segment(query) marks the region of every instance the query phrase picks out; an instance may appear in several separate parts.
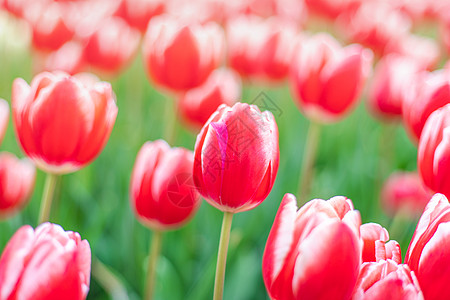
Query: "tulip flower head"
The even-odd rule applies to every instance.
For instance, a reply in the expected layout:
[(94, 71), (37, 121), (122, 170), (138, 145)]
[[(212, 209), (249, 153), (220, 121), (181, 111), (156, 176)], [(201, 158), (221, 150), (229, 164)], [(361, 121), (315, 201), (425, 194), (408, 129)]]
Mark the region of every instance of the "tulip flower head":
[(316, 199), (309, 202), (297, 211), (296, 199), (292, 194), (285, 194), (277, 213), (265, 247), (262, 266), (264, 283), (271, 299), (291, 300), (296, 299), (350, 299), (354, 287), (358, 277), (361, 255), (361, 245), (359, 233), (360, 222), (360, 214), (354, 210), (352, 202), (344, 197), (334, 197), (327, 201)]
[(0, 259), (0, 299), (6, 299), (65, 300), (84, 300), (89, 290), (91, 265), (91, 252), (89, 244), (86, 240), (82, 240), (77, 232), (66, 231), (59, 225), (48, 223), (43, 223), (34, 230), (30, 225), (22, 226), (12, 237), (5, 248)]
[(152, 229), (161, 230), (174, 229), (180, 227), (193, 217), (200, 205), (199, 196), (194, 184), (192, 176), (193, 162), (193, 153), (183, 148), (170, 148), (168, 144), (162, 140), (156, 140), (158, 141), (145, 143), (139, 152), (135, 163), (131, 179), (130, 196), (131, 204), (139, 220), (144, 224)]
[(106, 82), (94, 82), (90, 80), (80, 79), (76, 76), (70, 76), (64, 73), (50, 73), (44, 72), (35, 76), (30, 85), (20, 78), (16, 79), (13, 84), (12, 99), (12, 109), (16, 134), (22, 148), (29, 158), (34, 161), (37, 166), (48, 173), (62, 174), (75, 171), (87, 165), (97, 156), (106, 144), (114, 124), (118, 109), (115, 102), (115, 98), (110, 84)]
[(304, 40), (301, 45), (292, 67), (291, 78), (291, 90), (300, 109), (308, 118), (320, 123), (334, 122), (344, 117), (355, 105), (358, 99), (364, 83), (371, 71), (372, 54), (370, 50), (365, 49), (358, 45), (352, 45), (342, 48), (334, 38), (326, 34), (319, 34)]
[(214, 112), (206, 123), (197, 137), (194, 155), (194, 181), (197, 187), (208, 203), (222, 211), (233, 213), (249, 210), (257, 206), (267, 197), (274, 183), (278, 168), (279, 162), (278, 129), (272, 114), (268, 111), (262, 112), (254, 105), (250, 105), (243, 103), (237, 103), (232, 107), (222, 105)]
[(373, 262), (378, 261), (381, 259), (391, 259), (401, 264), (401, 255), (399, 243), (395, 241), (391, 241), (387, 242), (389, 239), (389, 234), (387, 230), (380, 225), (375, 223), (368, 223), (361, 225), (360, 230), (361, 239), (363, 240), (362, 261), (365, 262)]
[(5, 100), (0, 98), (0, 145), (3, 140), (8, 124), (9, 118), (9, 114), (10, 112), (8, 102)]

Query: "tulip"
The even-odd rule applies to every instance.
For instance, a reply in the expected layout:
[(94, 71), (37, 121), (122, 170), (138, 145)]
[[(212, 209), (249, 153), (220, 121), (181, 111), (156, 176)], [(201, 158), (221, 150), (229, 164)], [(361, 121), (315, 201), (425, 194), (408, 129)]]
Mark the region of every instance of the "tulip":
[(414, 81), (406, 98), (403, 104), (403, 118), (404, 124), (409, 134), (414, 142), (418, 142), (425, 124), (431, 113), (449, 103), (450, 103), (450, 71), (446, 70), (440, 70), (429, 73), (425, 73)]
[(319, 123), (326, 123), (338, 121), (355, 106), (366, 79), (370, 73), (372, 57), (370, 50), (365, 49), (358, 45), (352, 45), (342, 48), (334, 38), (327, 34), (319, 34), (305, 40), (301, 45), (292, 67), (291, 80), (292, 92), (302, 112), (309, 118)]
[(216, 23), (209, 23), (202, 25), (193, 23), (189, 24), (184, 22), (180, 19), (167, 15), (162, 15), (153, 18), (150, 20), (143, 44), (143, 53), (146, 69), (149, 76), (155, 84), (161, 87), (175, 92), (184, 91), (196, 87), (203, 83), (214, 69), (218, 67), (223, 53), (223, 31)]
[(51, 300), (63, 299), (72, 300), (81, 300), (85, 299), (89, 290), (91, 262), (91, 252), (89, 244), (86, 240), (82, 240), (77, 232), (66, 231), (59, 225), (48, 223), (43, 223), (35, 229), (28, 225), (22, 226), (13, 236), (2, 253), (0, 260), (0, 299), (20, 299)]
[(151, 299), (153, 293), (157, 260), (161, 250), (162, 238), (162, 231), (178, 228), (191, 219), (199, 207), (200, 203), (200, 198), (195, 188), (192, 176), (193, 162), (193, 153), (183, 148), (171, 148), (164, 140), (158, 140), (154, 142), (148, 142), (143, 145), (137, 156), (132, 175), (130, 187), (130, 194), (131, 204), (139, 221), (154, 231), (152, 244), (150, 248), (145, 299)]
[[(73, 41), (69, 41), (62, 46), (57, 50), (50, 53), (45, 59), (43, 69), (46, 71), (62, 71), (71, 75), (78, 73), (84, 68), (85, 62), (83, 55), (83, 47), (80, 42)], [(71, 59), (67, 59), (68, 56)]]
[(225, 104), (231, 106), (239, 100), (241, 93), (241, 82), (239, 76), (231, 70), (225, 69), (218, 69), (213, 71), (206, 81), (200, 86), (189, 90), (181, 96), (178, 103), (180, 113), (186, 121), (196, 127), (200, 128), (204, 125), (211, 115), (221, 104)]
[(159, 0), (121, 0), (118, 10), (115, 15), (120, 17), (126, 21), (129, 25), (137, 29), (141, 32), (145, 32), (147, 28), (148, 23), (152, 17), (162, 14), (165, 10), (167, 5), (165, 1)]
[(48, 173), (40, 215), (40, 223), (48, 220), (51, 206), (51, 201), (57, 180), (58, 175), (76, 171), (91, 162), (100, 152), (106, 144), (114, 124), (117, 113), (117, 108), (110, 83), (93, 81), (92, 76), (73, 77), (63, 73), (44, 73), (37, 74), (29, 86), (23, 79), (19, 78), (14, 81), (12, 91), (12, 109), (16, 134), (24, 152), (41, 169)]
[(292, 194), (285, 194), (277, 213), (264, 250), (262, 267), (264, 283), (271, 299), (350, 299), (358, 276), (361, 253), (361, 245), (359, 233), (360, 219), (359, 213), (353, 209), (353, 205), (350, 200), (340, 196), (334, 197), (327, 201), (316, 199), (309, 202), (297, 211), (296, 200)]
[(5, 135), (8, 124), (9, 118), (9, 106), (7, 101), (3, 99), (0, 98), (0, 144), (1, 144)]
[(139, 46), (140, 35), (138, 31), (132, 28), (124, 21), (120, 18), (117, 17), (104, 20), (97, 30), (88, 38), (84, 50), (84, 57), (87, 62), (100, 71), (108, 73), (117, 73), (130, 63)]
[(313, 13), (325, 17), (330, 20), (335, 20), (338, 16), (352, 11), (359, 6), (358, 4), (359, 0), (305, 0), (306, 7)]
[(410, 88), (410, 83), (419, 72), (420, 68), (416, 62), (409, 58), (396, 55), (389, 55), (382, 58), (377, 65), (370, 91), (370, 95), (368, 99), (368, 104), (370, 111), (377, 117), (384, 120), (396, 120), (401, 119), (402, 113), (402, 105), (407, 92)]
[(357, 300), (362, 299), (366, 300), (373, 299), (384, 299), (387, 297), (393, 300), (423, 300), (424, 298), (415, 274), (410, 269), (407, 264), (399, 264), (389, 259), (375, 262), (364, 263), (361, 267), (359, 276), (352, 299)]
[(32, 193), (35, 181), (35, 167), (26, 159), (20, 160), (13, 154), (5, 152), (0, 152), (0, 217), (7, 217), (13, 215), (24, 206), (25, 206)]
[(447, 287), (450, 276), (450, 243), (450, 205), (446, 197), (441, 194), (435, 194), (426, 207), (418, 223), (405, 257), (405, 263), (415, 272), (424, 296), (426, 300), (446, 299), (450, 299), (450, 291)]
[(448, 104), (437, 110), (431, 114), (426, 123), (419, 142), (418, 157), (418, 168), (423, 181), (430, 189), (436, 192), (442, 193), (448, 197), (450, 197), (450, 104)]
[(392, 217), (398, 213), (406, 212), (406, 216), (420, 216), (432, 195), (432, 194), (424, 185), (416, 172), (399, 172), (391, 175), (386, 181), (383, 186), (381, 194), (381, 199), (382, 205), (386, 213)]
[(267, 197), (273, 185), (278, 170), (279, 160), (278, 129), (272, 114), (266, 111), (262, 113), (256, 106), (243, 103), (237, 103), (232, 107), (222, 105), (213, 113), (200, 132), (195, 144), (193, 177), (195, 184), (208, 203), (224, 212), (218, 254), (214, 292), (214, 300), (222, 300), (226, 261), (233, 214), (255, 208)]
[(387, 230), (380, 225), (375, 223), (369, 223), (361, 225), (360, 230), (361, 239), (363, 240), (362, 259), (363, 262), (371, 262), (376, 261), (376, 251), (375, 246), (377, 241), (385, 242), (389, 240), (389, 235)]

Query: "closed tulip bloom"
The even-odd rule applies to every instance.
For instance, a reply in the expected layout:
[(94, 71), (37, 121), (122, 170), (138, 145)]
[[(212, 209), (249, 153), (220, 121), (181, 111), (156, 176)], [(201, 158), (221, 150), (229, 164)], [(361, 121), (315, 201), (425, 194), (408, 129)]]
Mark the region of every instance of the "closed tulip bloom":
[(450, 205), (446, 197), (441, 194), (435, 194), (428, 204), (418, 223), (405, 257), (405, 263), (415, 272), (426, 300), (450, 299), (450, 291), (448, 288), (448, 282), (450, 275)]
[(154, 142), (148, 142), (143, 145), (137, 156), (132, 175), (130, 187), (131, 198), (131, 204), (140, 222), (153, 229), (162, 230), (178, 228), (192, 218), (200, 204), (200, 199), (192, 178), (193, 160), (193, 153), (187, 149), (181, 148), (170, 148), (168, 144), (162, 140), (158, 140)]
[(389, 235), (387, 230), (380, 225), (375, 223), (368, 223), (361, 225), (360, 230), (361, 239), (363, 240), (362, 259), (363, 262), (369, 262), (376, 261), (376, 254), (375, 247), (376, 241), (387, 242), (389, 239)]
[(418, 155), (418, 168), (423, 181), (425, 185), (435, 192), (442, 193), (448, 197), (450, 197), (450, 104), (447, 105), (439, 109), (431, 114), (426, 123), (421, 137), (419, 142)]
[(180, 112), (184, 119), (196, 127), (201, 128), (221, 104), (225, 104), (231, 106), (239, 100), (241, 96), (241, 81), (239, 76), (234, 71), (227, 69), (218, 69), (213, 71), (206, 81), (201, 85), (188, 91), (182, 95), (178, 102)]
[(85, 299), (89, 290), (91, 263), (91, 252), (89, 244), (86, 240), (82, 240), (77, 232), (66, 231), (59, 225), (48, 223), (43, 223), (34, 230), (30, 225), (22, 226), (12, 237), (5, 248), (0, 259), (0, 299), (4, 300), (11, 299), (56, 300), (64, 299), (71, 300), (81, 300)]
[(350, 299), (357, 279), (360, 265), (361, 245), (359, 233), (360, 219), (359, 213), (353, 209), (353, 203), (344, 197), (334, 197), (327, 201), (318, 199), (312, 200), (297, 211), (296, 198), (290, 194), (286, 194), (281, 203), (276, 216), (265, 247), (262, 266), (264, 283), (271, 299), (285, 300), (296, 299)]
[(399, 264), (389, 259), (387, 260), (381, 260), (377, 262), (364, 263), (361, 267), (358, 280), (352, 299), (357, 300), (361, 299), (368, 300), (386, 299), (386, 297), (393, 300), (423, 300), (424, 298), (417, 279), (415, 275), (406, 264)]
[(7, 101), (3, 99), (0, 98), (0, 145), (2, 142), (8, 125), (10, 109), (9, 111), (9, 105)]
[(7, 217), (12, 215), (21, 209), (27, 202), (32, 194), (35, 181), (35, 174), (36, 174), (34, 165), (27, 159), (20, 160), (13, 154), (5, 152), (0, 152), (0, 217)]
[(136, 52), (140, 41), (140, 33), (136, 30), (132, 28), (124, 21), (120, 18), (117, 17), (104, 20), (97, 30), (88, 38), (84, 51), (84, 59), (95, 68), (103, 72), (110, 73), (116, 73), (120, 71), (130, 63)]
[(24, 152), (35, 162), (38, 167), (49, 173), (62, 174), (75, 171), (83, 167), (96, 158), (107, 142), (117, 115), (117, 108), (114, 95), (110, 84), (106, 82), (97, 82), (82, 80), (63, 73), (50, 73), (44, 72), (35, 76), (30, 86), (21, 78), (16, 79), (13, 84), (12, 95), (12, 109), (16, 134)]
[(320, 123), (335, 122), (342, 118), (355, 106), (366, 79), (371, 71), (372, 54), (370, 50), (365, 49), (358, 45), (352, 45), (342, 48), (334, 38), (327, 34), (318, 34), (303, 41), (292, 66), (291, 79), (291, 89), (301, 111), (309, 118)]
[[(43, 69), (46, 71), (62, 71), (71, 75), (81, 72), (85, 65), (85, 60), (83, 56), (83, 51), (84, 49), (80, 42), (73, 41), (69, 41), (62, 46), (57, 50), (50, 53), (45, 59)], [(67, 59), (68, 56), (71, 59)]]
[(399, 212), (406, 212), (408, 216), (415, 217), (420, 216), (432, 195), (431, 191), (425, 187), (417, 172), (399, 172), (397, 173), (393, 173), (386, 181), (383, 186), (381, 193), (381, 201), (385, 212), (392, 217)]
[(137, 29), (141, 32), (145, 32), (147, 28), (148, 23), (152, 17), (162, 14), (165, 11), (167, 3), (161, 0), (120, 0), (120, 4), (116, 15), (122, 18), (131, 26)]
[(243, 103), (237, 103), (232, 108), (222, 104), (211, 116), (197, 137), (194, 155), (194, 181), (197, 187), (208, 203), (222, 211), (233, 213), (249, 210), (257, 206), (267, 197), (271, 190), (278, 170), (279, 160), (278, 129), (272, 113), (266, 111), (261, 113), (256, 106)]
[(368, 107), (373, 114), (380, 119), (388, 121), (401, 120), (402, 114), (402, 106), (407, 92), (410, 88), (411, 82), (421, 69), (412, 59), (406, 57), (395, 55), (389, 55), (384, 57), (378, 62), (373, 79), (368, 100)]
[(411, 92), (407, 96), (403, 104), (403, 118), (404, 124), (409, 134), (415, 142), (418, 142), (425, 124), (431, 113), (449, 103), (450, 103), (450, 70), (438, 70), (430, 73), (425, 73), (412, 82)]
[(200, 24), (194, 23), (187, 23), (180, 19), (167, 15), (162, 15), (153, 18), (149, 23), (143, 44), (143, 55), (147, 72), (152, 81), (159, 86), (175, 92), (184, 91), (200, 85), (206, 80), (212, 71), (218, 67), (222, 59), (224, 42), (223, 31), (217, 24), (213, 23)]

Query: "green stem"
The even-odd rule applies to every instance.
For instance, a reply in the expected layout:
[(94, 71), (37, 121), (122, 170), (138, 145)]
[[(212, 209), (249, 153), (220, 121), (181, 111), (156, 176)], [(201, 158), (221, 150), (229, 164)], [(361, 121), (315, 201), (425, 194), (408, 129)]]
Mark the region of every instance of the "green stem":
[(157, 262), (160, 254), (162, 243), (162, 232), (158, 230), (154, 230), (153, 237), (151, 241), (149, 256), (148, 261), (147, 279), (145, 289), (145, 298), (143, 299), (149, 300), (153, 299), (154, 288), (155, 284), (156, 272)]
[(41, 204), (38, 222), (40, 224), (49, 221), (52, 203), (54, 193), (56, 185), (59, 175), (50, 173), (47, 173), (42, 199)]
[(164, 120), (163, 120), (165, 125), (163, 135), (163, 137), (169, 145), (173, 146), (173, 144), (175, 137), (176, 113), (177, 115), (175, 99), (171, 97), (168, 98), (170, 99), (166, 99), (165, 116)]
[(321, 127), (320, 124), (313, 121), (311, 121), (309, 127), (306, 142), (299, 182), (298, 189), (298, 206), (300, 207), (306, 202), (310, 192), (311, 184), (313, 176), (315, 159), (320, 137), (320, 131)]
[(95, 279), (111, 297), (111, 299), (116, 300), (124, 300), (129, 299), (125, 288), (122, 283), (113, 272), (98, 259), (94, 257), (92, 264), (92, 275)]
[(219, 245), (217, 262), (214, 289), (214, 295), (213, 300), (222, 300), (223, 298), (224, 281), (225, 277), (226, 262), (229, 242), (230, 236), (233, 213), (228, 212), (224, 212), (223, 222), (222, 225)]

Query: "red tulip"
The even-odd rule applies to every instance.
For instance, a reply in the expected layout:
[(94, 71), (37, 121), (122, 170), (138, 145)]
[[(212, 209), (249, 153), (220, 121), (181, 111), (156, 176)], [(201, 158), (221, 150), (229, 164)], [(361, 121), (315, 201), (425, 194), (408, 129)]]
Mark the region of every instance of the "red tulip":
[(181, 96), (180, 101), (178, 102), (181, 115), (190, 123), (197, 127), (201, 128), (206, 122), (214, 111), (222, 104), (225, 104), (231, 106), (239, 100), (241, 95), (241, 82), (239, 76), (233, 71), (226, 69), (218, 69), (213, 71), (206, 81), (200, 86), (189, 90)]
[(389, 240), (389, 235), (387, 230), (380, 225), (375, 223), (369, 223), (361, 225), (360, 230), (361, 239), (363, 240), (362, 259), (363, 262), (372, 262), (377, 261), (376, 256), (376, 242), (379, 241), (384, 243)]
[(385, 120), (394, 120), (401, 119), (403, 102), (406, 96), (407, 91), (409, 91), (411, 82), (421, 69), (412, 59), (406, 57), (394, 55), (389, 55), (384, 57), (378, 62), (371, 87), (368, 103), (370, 111), (376, 116)]
[[(62, 71), (67, 73), (71, 75), (81, 72), (84, 66), (85, 62), (83, 58), (83, 46), (79, 42), (71, 41), (66, 43), (57, 50), (52, 52), (46, 57), (43, 68), (46, 71)], [(66, 58), (70, 57), (70, 59)]]
[(407, 96), (403, 104), (403, 119), (405, 127), (414, 141), (418, 141), (420, 137), (426, 121), (432, 112), (450, 102), (450, 71), (444, 70), (439, 70), (431, 73), (425, 73), (414, 82), (413, 81), (411, 91)]
[(35, 181), (35, 167), (27, 159), (19, 160), (15, 155), (5, 152), (0, 152), (0, 217), (7, 217), (12, 215), (26, 205), (32, 193)]
[(3, 99), (0, 98), (0, 145), (2, 142), (8, 125), (9, 117), (9, 105), (7, 101)]
[(85, 299), (89, 290), (91, 262), (91, 253), (89, 243), (81, 239), (78, 233), (69, 231), (65, 232), (61, 226), (55, 224), (45, 223), (34, 229), (28, 225), (22, 226), (9, 241), (0, 258), (0, 299), (4, 300), (17, 299), (50, 300), (80, 300)]
[(376, 262), (364, 263), (361, 267), (359, 276), (352, 299), (357, 300), (362, 299), (367, 300), (386, 299), (388, 298), (394, 300), (423, 300), (424, 298), (415, 274), (410, 269), (407, 264), (399, 264), (389, 259)]
[(432, 195), (431, 191), (426, 188), (422, 182), (419, 176), (416, 172), (399, 172), (391, 175), (386, 181), (383, 186), (381, 194), (381, 200), (383, 208), (388, 215), (392, 216), (401, 211), (406, 211), (408, 216), (420, 216)]
[(342, 48), (334, 38), (327, 34), (318, 34), (302, 42), (296, 58), (293, 63), (291, 77), (291, 83), (292, 91), (300, 108), (307, 117), (321, 123), (332, 122), (337, 121), (350, 111), (356, 104), (365, 81), (371, 70), (372, 55), (370, 50), (365, 49), (358, 45), (352, 45)]
[(334, 21), (339, 15), (352, 11), (359, 6), (358, 0), (305, 0), (305, 5), (306, 3), (308, 9), (313, 13), (327, 18)]
[(165, 1), (159, 0), (120, 0), (120, 5), (116, 14), (118, 16), (122, 18), (131, 26), (137, 29), (144, 33), (147, 28), (148, 23), (152, 17), (162, 14), (165, 10), (167, 5)]
[(13, 82), (12, 105), (13, 116), (16, 133), (23, 150), (36, 164), (40, 168), (47, 172), (61, 174), (76, 171), (89, 163), (98, 155), (105, 145), (108, 139), (115, 121), (117, 110), (113, 92), (109, 83), (103, 82), (84, 82), (75, 76), (73, 77), (63, 73), (49, 73), (45, 72), (37, 75), (32, 81), (30, 86), (20, 77)]
[(143, 46), (143, 54), (148, 75), (157, 85), (173, 91), (185, 91), (200, 85), (205, 81), (210, 74), (220, 63), (223, 53), (223, 31), (216, 23), (208, 23), (203, 25), (197, 24), (186, 24), (180, 19), (166, 15), (154, 17), (149, 23)]
[(434, 191), (445, 194), (448, 197), (450, 197), (450, 104), (448, 104), (431, 114), (426, 123), (419, 142), (418, 157), (418, 169), (425, 185)]
[(162, 140), (156, 140), (158, 141), (145, 143), (139, 152), (136, 159), (131, 180), (131, 204), (139, 220), (150, 228), (160, 230), (177, 228), (188, 221), (195, 213), (199, 207), (200, 203), (200, 199), (194, 185), (192, 177), (193, 161), (193, 153), (183, 148), (170, 148), (168, 144)]
[(252, 209), (258, 205), (268, 196), (274, 183), (278, 169), (279, 161), (278, 129), (272, 113), (266, 111), (262, 113), (256, 106), (243, 103), (237, 103), (231, 108), (225, 105), (220, 106), (203, 127), (197, 138), (195, 146), (194, 175), (194, 181), (197, 187), (208, 203), (222, 211), (234, 213)]
[(430, 201), (418, 223), (405, 257), (405, 263), (415, 272), (426, 300), (450, 299), (450, 291), (448, 288), (448, 281), (450, 276), (450, 205), (446, 197), (441, 194), (436, 194)]
[(84, 51), (85, 60), (94, 67), (104, 72), (111, 73), (116, 73), (122, 70), (125, 66), (129, 64), (137, 50), (138, 44), (139, 46), (140, 35), (138, 31), (132, 28), (124, 21), (120, 18), (117, 17), (104, 20), (100, 26), (88, 39)]
[(262, 266), (264, 283), (271, 299), (287, 300), (294, 299), (350, 299), (354, 287), (357, 279), (360, 264), (361, 248), (359, 235), (360, 217), (358, 212), (354, 210), (352, 202), (344, 197), (334, 197), (327, 201), (316, 199), (309, 202), (297, 211), (296, 200), (292, 194), (285, 194), (276, 216), (265, 247)]

